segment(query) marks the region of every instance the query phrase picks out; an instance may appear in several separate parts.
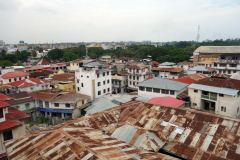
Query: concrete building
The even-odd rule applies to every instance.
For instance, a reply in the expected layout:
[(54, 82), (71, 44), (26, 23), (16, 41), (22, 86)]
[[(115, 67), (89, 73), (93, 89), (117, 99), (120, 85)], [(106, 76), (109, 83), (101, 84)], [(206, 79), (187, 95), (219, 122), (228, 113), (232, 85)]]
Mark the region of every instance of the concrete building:
[(81, 66), (75, 73), (76, 83), (76, 93), (86, 94), (86, 95), (90, 96), (91, 100), (93, 100), (104, 95), (108, 93), (112, 93), (112, 87), (111, 74), (111, 70), (109, 69), (103, 69), (101, 64), (97, 62), (91, 62), (83, 64), (82, 63), (84, 63), (84, 61), (81, 63), (80, 67)]
[(80, 65), (80, 63), (84, 60), (82, 59), (78, 59), (76, 60), (70, 61), (70, 71), (73, 71), (79, 69)]
[(155, 67), (151, 69), (153, 77), (169, 78), (175, 79), (180, 78), (184, 76), (184, 68), (161, 68)]
[(160, 64), (159, 63), (158, 67), (163, 68), (171, 68), (175, 66), (177, 64), (173, 62), (164, 62)]
[(199, 46), (193, 53), (193, 63), (196, 64), (197, 62), (208, 61), (218, 61), (221, 54), (233, 54), (240, 53), (240, 46)]
[(38, 115), (50, 116), (55, 117), (59, 117), (63, 119), (72, 119), (79, 118), (82, 114), (82, 110), (88, 106), (88, 98), (89, 96), (82, 94), (75, 93), (63, 91), (58, 89), (49, 89), (45, 90), (40, 90), (28, 93), (35, 99), (35, 105), (37, 112)]
[(142, 82), (148, 78), (149, 78), (151, 70), (151, 65), (146, 65), (142, 64), (140, 65), (135, 65), (127, 66), (126, 68), (128, 75), (128, 91), (137, 91), (138, 89), (137, 85)]
[[(15, 71), (12, 67), (6, 70), (1, 70), (1, 76), (2, 74), (1, 78), (2, 84), (5, 84), (18, 81), (29, 78), (29, 75), (31, 74), (28, 73), (16, 70)], [(2, 72), (3, 71), (5, 72)]]
[[(5, 160), (7, 159), (7, 156), (5, 148), (3, 144), (3, 142), (9, 140), (18, 138), (24, 135), (25, 135), (25, 131), (24, 120), (29, 119), (30, 117), (30, 116), (23, 112), (10, 106), (9, 104), (3, 101), (0, 101), (0, 159)], [(1, 94), (0, 96), (1, 98)]]
[(176, 68), (184, 68), (184, 73), (186, 73), (189, 68), (193, 66), (194, 66), (193, 62), (179, 62), (178, 64), (177, 62)]
[(25, 91), (27, 92), (39, 90), (45, 89), (49, 89), (50, 87), (50, 83), (49, 81), (35, 78), (29, 78), (25, 79), (17, 81), (11, 83), (7, 83), (11, 86), (10, 91), (12, 93), (17, 93)]
[(207, 75), (212, 74), (216, 72), (215, 70), (217, 69), (213, 68), (207, 67), (204, 66), (198, 65), (191, 68), (190, 67), (188, 71), (187, 72), (188, 76), (189, 75), (197, 73), (201, 73)]
[(104, 61), (110, 63), (113, 59), (111, 55), (102, 55), (104, 56), (100, 56), (99, 59), (99, 60)]
[(127, 79), (128, 75), (127, 77), (127, 72), (125, 71), (122, 71), (118, 72), (112, 72), (112, 78), (111, 76), (112, 82), (112, 92), (115, 93), (119, 93), (124, 92), (126, 91), (128, 82)]
[(205, 78), (198, 81), (188, 86), (188, 92), (190, 97), (191, 105), (194, 108), (203, 110), (222, 115), (226, 116), (235, 117), (239, 116), (240, 112), (239, 113), (240, 101), (240, 90), (239, 83), (240, 85), (240, 80), (230, 79), (226, 76), (217, 77), (215, 76), (211, 76), (211, 78)]
[(138, 95), (152, 98), (155, 97), (161, 97), (170, 96), (174, 98), (176, 98), (176, 97), (187, 89), (188, 84), (175, 81), (174, 81), (167, 79), (156, 77), (157, 78), (150, 79), (138, 84)]

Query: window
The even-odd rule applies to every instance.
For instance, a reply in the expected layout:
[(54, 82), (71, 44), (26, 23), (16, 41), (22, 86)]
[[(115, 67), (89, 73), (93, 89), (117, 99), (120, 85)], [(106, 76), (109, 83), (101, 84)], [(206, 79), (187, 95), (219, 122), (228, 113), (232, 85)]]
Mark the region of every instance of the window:
[(139, 87), (139, 90), (144, 91), (145, 89), (145, 87)]
[(28, 103), (26, 103), (25, 106), (26, 109), (29, 109), (30, 108), (30, 104)]
[(27, 77), (24, 78), (27, 79)]
[(131, 81), (129, 83), (131, 86)]
[(49, 108), (49, 102), (46, 102), (45, 100), (45, 107), (48, 108)]
[(70, 108), (70, 104), (65, 104), (66, 107)]
[(219, 97), (224, 97), (224, 94), (219, 94)]
[(3, 137), (4, 141), (10, 140), (13, 139), (12, 130), (4, 132), (3, 133)]
[(44, 86), (42, 84), (42, 89), (44, 89)]
[(133, 85), (135, 85), (135, 82), (133, 82)]
[(79, 83), (79, 79), (77, 79), (77, 83)]
[(9, 79), (9, 82), (11, 82), (11, 79)]
[(99, 74), (97, 74), (97, 78), (99, 78)]
[(78, 86), (78, 91), (80, 91), (80, 88)]
[(3, 108), (0, 108), (0, 118), (3, 118)]
[(103, 76), (105, 76), (105, 73), (103, 73)]
[(135, 80), (135, 76), (133, 76), (133, 80)]
[(80, 76), (83, 77), (83, 75)]
[(107, 81), (108, 85), (110, 81), (108, 79)]
[(105, 85), (105, 81), (103, 81), (103, 85)]
[(170, 95), (175, 95), (175, 91), (174, 90), (170, 90)]
[(101, 86), (101, 82), (98, 82), (98, 86)]
[(84, 104), (84, 100), (82, 100), (82, 106)]
[(146, 87), (146, 91), (148, 92), (152, 92), (152, 88)]
[(167, 92), (165, 91), (167, 90), (163, 89), (162, 88), (161, 93), (165, 94)]
[(197, 106), (197, 104), (195, 103), (193, 103), (193, 106)]
[(183, 68), (183, 66), (180, 67)]
[(130, 74), (129, 79), (131, 79), (131, 75)]
[(55, 108), (56, 107), (59, 107), (59, 103), (54, 103)]
[(145, 80), (145, 76), (144, 74), (144, 78)]
[(194, 90), (195, 93), (198, 93), (198, 90)]
[(105, 90), (104, 88), (103, 93), (106, 93), (106, 89)]
[(107, 75), (109, 75), (109, 72), (107, 72)]
[(226, 112), (226, 107), (221, 106), (221, 110), (222, 112)]
[(81, 83), (81, 87), (84, 87), (84, 85), (85, 84)]
[(21, 77), (18, 79), (21, 80)]
[(139, 80), (139, 77), (137, 75), (137, 80)]
[(73, 85), (73, 89), (75, 89), (75, 85)]
[(108, 92), (110, 92), (110, 88), (108, 88)]
[(14, 78), (14, 81), (17, 81), (17, 78)]
[(130, 67), (129, 71), (131, 72), (132, 71)]
[(153, 92), (158, 93), (160, 93), (160, 89), (153, 88)]
[(89, 78), (89, 76), (86, 77)]
[(98, 91), (98, 95), (101, 95), (101, 91)]
[(166, 90), (166, 94), (169, 94), (169, 90)]
[(43, 101), (39, 101), (39, 106), (42, 107), (43, 105)]

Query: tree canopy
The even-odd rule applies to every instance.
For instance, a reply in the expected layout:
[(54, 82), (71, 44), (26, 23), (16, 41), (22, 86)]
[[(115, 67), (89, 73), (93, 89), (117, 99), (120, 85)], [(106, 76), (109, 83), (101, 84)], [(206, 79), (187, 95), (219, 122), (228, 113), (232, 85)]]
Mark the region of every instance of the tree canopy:
[(64, 52), (63, 59), (66, 63), (67, 62), (78, 59), (78, 55), (73, 53), (74, 52), (66, 52), (65, 54)]
[(56, 48), (56, 49), (51, 50), (49, 51), (47, 56), (52, 60), (62, 59), (61, 58), (63, 57), (64, 51), (61, 49)]
[(8, 60), (12, 62), (12, 63), (16, 63), (17, 62), (17, 58), (15, 54), (7, 54), (4, 58), (4, 60)]
[(1, 66), (13, 66), (13, 63), (12, 62), (8, 60), (5, 60), (1, 62), (0, 65)]
[(23, 61), (21, 62), (27, 61), (28, 57), (32, 54), (31, 53), (25, 50), (24, 50), (22, 51), (21, 51), (19, 55), (18, 60)]

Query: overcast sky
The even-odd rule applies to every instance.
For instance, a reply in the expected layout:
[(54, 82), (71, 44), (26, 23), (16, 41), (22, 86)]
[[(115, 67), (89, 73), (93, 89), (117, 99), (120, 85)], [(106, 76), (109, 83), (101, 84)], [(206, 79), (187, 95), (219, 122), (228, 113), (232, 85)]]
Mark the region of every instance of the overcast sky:
[(28, 43), (73, 42), (77, 42), (126, 41), (138, 41), (149, 40), (162, 42), (169, 41), (192, 40), (196, 40), (197, 34), (197, 28), (200, 24), (200, 41), (207, 39), (217, 39), (240, 38), (240, 0), (117, 0), (39, 0), (0, 0), (0, 40), (4, 40), (5, 43), (18, 43), (20, 39)]

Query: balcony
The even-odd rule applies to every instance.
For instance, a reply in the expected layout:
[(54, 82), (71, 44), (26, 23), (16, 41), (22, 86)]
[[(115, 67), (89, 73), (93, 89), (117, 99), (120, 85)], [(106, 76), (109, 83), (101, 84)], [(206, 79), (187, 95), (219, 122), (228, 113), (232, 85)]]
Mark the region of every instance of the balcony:
[(201, 94), (201, 98), (208, 99), (213, 101), (217, 101), (217, 97), (203, 94)]
[(112, 87), (117, 88), (121, 88), (121, 84), (112, 84)]

